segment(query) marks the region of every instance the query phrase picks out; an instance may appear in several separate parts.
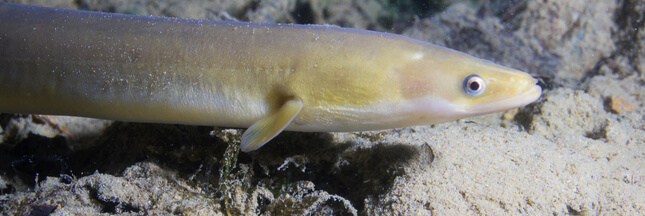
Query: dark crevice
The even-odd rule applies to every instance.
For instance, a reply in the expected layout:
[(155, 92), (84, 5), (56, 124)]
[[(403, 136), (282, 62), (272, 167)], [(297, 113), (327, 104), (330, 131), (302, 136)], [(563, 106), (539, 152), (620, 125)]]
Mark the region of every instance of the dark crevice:
[[(308, 141), (312, 143), (300, 142), (291, 140), (290, 132), (284, 132), (285, 136), (280, 135), (268, 145), (259, 150), (261, 154), (253, 155), (255, 159), (253, 170), (259, 185), (270, 181), (270, 185), (262, 185), (268, 188), (282, 188), (283, 184), (291, 182), (308, 181), (313, 182), (316, 190), (321, 190), (347, 199), (359, 211), (364, 209), (366, 198), (379, 196), (388, 193), (392, 188), (396, 178), (405, 174), (403, 167), (411, 160), (418, 157), (424, 148), (400, 144), (377, 144), (370, 148), (347, 151), (354, 143), (333, 144), (330, 136), (317, 136), (314, 132)], [(326, 202), (342, 213), (346, 208), (337, 202)], [(277, 169), (288, 159), (293, 161), (279, 170)], [(285, 192), (274, 191), (275, 196)], [(323, 145), (310, 145), (316, 142)], [(433, 151), (428, 148), (431, 155)], [(261, 151), (267, 151), (266, 155)]]
[(102, 199), (99, 195), (97, 189), (92, 187), (88, 187), (89, 194), (90, 198), (94, 199), (99, 203), (101, 204), (101, 213), (117, 214), (128, 213), (136, 213), (142, 211), (137, 207), (135, 206), (130, 203), (119, 202), (115, 201)]
[(291, 12), (291, 15), (295, 21), (295, 23), (302, 24), (310, 24), (315, 23), (315, 14), (309, 1), (296, 1), (295, 9)]

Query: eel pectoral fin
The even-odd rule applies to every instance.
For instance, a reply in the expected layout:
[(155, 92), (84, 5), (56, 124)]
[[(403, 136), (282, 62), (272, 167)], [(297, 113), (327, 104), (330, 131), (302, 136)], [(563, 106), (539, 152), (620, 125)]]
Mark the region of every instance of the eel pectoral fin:
[(249, 127), (243, 134), (241, 138), (241, 151), (246, 152), (253, 151), (261, 147), (276, 136), (285, 129), (298, 114), (302, 110), (303, 106), (301, 99), (295, 97), (285, 102), (275, 113), (262, 118)]

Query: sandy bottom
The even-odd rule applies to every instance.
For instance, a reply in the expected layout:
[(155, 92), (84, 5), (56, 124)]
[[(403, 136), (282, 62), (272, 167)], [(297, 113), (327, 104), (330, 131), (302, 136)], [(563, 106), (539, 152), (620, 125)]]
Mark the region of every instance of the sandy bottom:
[(614, 1), (599, 0), (513, 1), (492, 1), (491, 5), (445, 4), (444, 12), (417, 18), (393, 13), (378, 1), (350, 0), (327, 5), (324, 1), (258, 1), (169, 1), (124, 0), (104, 1), (34, 1), (21, 1), (49, 6), (151, 15), (217, 19), (236, 19), (269, 22), (312, 22), (391, 31), (459, 50), (534, 74), (541, 78), (545, 92), (537, 102), (516, 110), (440, 124), (381, 131), (349, 133), (303, 133), (285, 132), (259, 151), (237, 154), (235, 143), (239, 141), (241, 130), (175, 125), (125, 123), (83, 118), (2, 114), (0, 118), (0, 211), (6, 215), (27, 214), (117, 214), (258, 215), (427, 215), (518, 214), (527, 215), (572, 214), (645, 215), (645, 36), (642, 19), (645, 3), (636, 0)]

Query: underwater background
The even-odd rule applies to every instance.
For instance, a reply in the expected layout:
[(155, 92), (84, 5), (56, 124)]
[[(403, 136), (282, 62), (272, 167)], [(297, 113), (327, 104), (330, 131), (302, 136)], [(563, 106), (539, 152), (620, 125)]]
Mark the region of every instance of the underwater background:
[(130, 214), (237, 215), (496, 215), (516, 214), (529, 215), (563, 214), (580, 215), (645, 215), (645, 18), (645, 2), (638, 0), (481, 0), (475, 1), (361, 0), (25, 0), (12, 2), (45, 6), (130, 14), (203, 19), (333, 25), (395, 33), (451, 48), (510, 67), (525, 71), (539, 78), (545, 92), (537, 102), (515, 110), (432, 125), (378, 131), (347, 133), (308, 133), (284, 132), (269, 145), (250, 153), (237, 153), (235, 144), (243, 130), (179, 125), (131, 123), (73, 117), (2, 114), (0, 120), (0, 215), (93, 215)]

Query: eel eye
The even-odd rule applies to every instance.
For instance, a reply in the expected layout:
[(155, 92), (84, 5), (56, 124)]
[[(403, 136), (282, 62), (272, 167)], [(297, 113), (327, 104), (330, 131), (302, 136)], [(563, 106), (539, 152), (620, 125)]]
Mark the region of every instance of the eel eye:
[(463, 84), (463, 89), (466, 94), (470, 96), (477, 96), (481, 94), (485, 91), (486, 87), (486, 83), (482, 77), (478, 75), (474, 74), (471, 74), (464, 79)]

